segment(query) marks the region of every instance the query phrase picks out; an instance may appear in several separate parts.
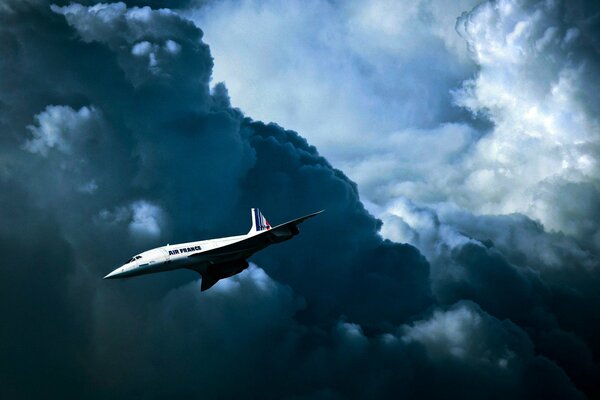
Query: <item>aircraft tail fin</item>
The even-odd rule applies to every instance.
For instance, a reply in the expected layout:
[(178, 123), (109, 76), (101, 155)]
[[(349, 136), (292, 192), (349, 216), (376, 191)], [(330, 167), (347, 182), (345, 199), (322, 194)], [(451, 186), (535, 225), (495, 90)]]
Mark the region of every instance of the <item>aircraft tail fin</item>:
[(251, 211), (252, 222), (252, 226), (249, 233), (259, 232), (271, 229), (271, 226), (264, 216), (263, 216), (258, 208), (252, 208)]

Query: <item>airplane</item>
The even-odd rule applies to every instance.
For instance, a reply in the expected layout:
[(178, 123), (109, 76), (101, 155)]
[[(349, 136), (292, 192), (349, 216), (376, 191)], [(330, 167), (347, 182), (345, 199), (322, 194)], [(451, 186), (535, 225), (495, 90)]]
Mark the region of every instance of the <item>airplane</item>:
[(125, 278), (147, 274), (184, 268), (193, 270), (201, 274), (201, 292), (209, 289), (221, 279), (228, 278), (241, 272), (248, 267), (247, 258), (270, 245), (288, 240), (299, 233), (298, 225), (308, 219), (320, 214), (323, 210), (309, 214), (274, 227), (269, 224), (258, 208), (251, 208), (252, 226), (248, 234), (158, 247), (134, 256), (123, 265), (106, 275), (103, 279)]

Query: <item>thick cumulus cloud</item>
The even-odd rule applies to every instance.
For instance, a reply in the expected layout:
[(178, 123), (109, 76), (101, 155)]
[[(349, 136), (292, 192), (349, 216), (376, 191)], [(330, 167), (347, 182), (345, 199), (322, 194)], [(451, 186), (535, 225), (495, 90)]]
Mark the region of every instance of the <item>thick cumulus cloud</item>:
[[(253, 116), (266, 120), (272, 120), (303, 133), (336, 166), (345, 171), (359, 186), (368, 201), (381, 202), (398, 191), (392, 183), (435, 173), (431, 166), (446, 164), (467, 148), (478, 132), (462, 122), (474, 120), (465, 110), (454, 106), (450, 91), (474, 73), (475, 65), (468, 56), (464, 42), (454, 31), (457, 16), (476, 5), (479, 1), (390, 1), (386, 0), (333, 2), (316, 0), (293, 4), (277, 0), (238, 1), (192, 3), (184, 10), (205, 32), (216, 61), (214, 78), (226, 81), (234, 103)], [(428, 152), (433, 145), (438, 151)]]
[[(577, 366), (565, 349), (588, 347), (587, 354), (597, 354), (598, 339), (590, 327), (598, 322), (598, 247), (597, 236), (598, 182), (597, 153), (600, 128), (597, 117), (599, 64), (596, 38), (598, 29), (588, 15), (598, 15), (598, 10), (585, 3), (497, 1), (483, 4), (458, 19), (457, 30), (466, 40), (471, 55), (481, 68), (476, 76), (454, 92), (456, 103), (475, 113), (485, 115), (493, 121), (493, 128), (461, 158), (453, 184), (445, 189), (444, 203), (424, 205), (404, 197), (393, 201), (385, 208), (388, 236), (417, 245), (432, 263), (432, 279), (435, 296), (443, 302), (459, 298), (471, 298), (496, 315), (530, 326), (540, 348), (569, 368), (573, 379), (596, 393), (598, 389), (591, 376), (597, 376), (597, 364), (587, 362)], [(513, 214), (475, 216), (472, 211)], [(508, 296), (497, 289), (507, 286), (514, 288)], [(574, 316), (574, 309), (587, 312)], [(551, 341), (556, 350), (549, 350)]]
[(468, 160), (470, 171), (464, 182), (470, 194), (464, 195), (477, 211), (498, 212), (521, 212), (540, 220), (547, 228), (573, 235), (598, 250), (598, 228), (595, 222), (598, 199), (598, 147), (600, 124), (597, 117), (600, 60), (593, 38), (598, 29), (585, 17), (583, 5), (564, 2), (519, 2), (502, 1), (492, 4), (485, 4), (460, 18), (457, 24), (458, 30), (466, 40), (474, 60), (482, 67), (476, 78), (466, 82), (456, 94), (456, 101), (475, 113), (486, 113), (494, 123), (494, 132), (481, 140)]
[[(511, 320), (527, 331), (537, 350), (560, 364), (578, 385), (594, 397), (598, 391), (597, 380), (599, 369), (593, 355), (598, 352), (598, 337), (595, 327), (600, 320), (598, 312), (600, 301), (597, 291), (600, 279), (597, 254), (585, 248), (575, 239), (559, 232), (548, 233), (540, 223), (520, 214), (477, 216), (454, 205), (440, 204), (433, 206), (418, 205), (406, 199), (398, 199), (385, 215), (384, 235), (400, 241), (411, 243), (421, 249), (431, 263), (431, 282), (434, 295), (441, 304), (451, 304), (462, 299), (474, 300), (481, 308), (498, 318)], [(580, 356), (584, 360), (580, 364), (576, 361)]]
[[(222, 2), (193, 5), (185, 13), (205, 28), (217, 61), (216, 75), (231, 83), (233, 99), (249, 111), (296, 127), (354, 179), (372, 211), (383, 219), (383, 236), (415, 245), (431, 262), (431, 288), (437, 301), (448, 306), (461, 299), (471, 299), (496, 318), (509, 319), (526, 330), (537, 351), (558, 363), (579, 386), (593, 396), (598, 394), (598, 328), (598, 252), (598, 83), (598, 8), (594, 2), (530, 1), (501, 0), (476, 4), (454, 3), (455, 13), (435, 2), (311, 2), (304, 8), (284, 7), (277, 1)], [(243, 54), (250, 64), (231, 61)], [(395, 90), (377, 90), (381, 82)]]
[(522, 213), (541, 221), (547, 229), (563, 231), (597, 248), (597, 221), (598, 181), (598, 60), (594, 6), (581, 2), (541, 1), (498, 1), (478, 3), (458, 2), (439, 4), (434, 1), (406, 2), (375, 1), (334, 3), (314, 0), (300, 7), (290, 7), (279, 1), (260, 1), (191, 3), (185, 11), (205, 29), (217, 60), (216, 77), (229, 83), (233, 100), (252, 114), (293, 127), (317, 144), (324, 154), (356, 181), (373, 211), (400, 196), (427, 203), (449, 201), (477, 213)]
[(507, 318), (526, 329), (539, 351), (562, 366), (576, 383), (593, 397), (598, 394), (597, 331), (599, 299), (596, 292), (599, 284), (597, 234), (598, 184), (597, 153), (599, 134), (596, 106), (599, 70), (594, 23), (583, 15), (599, 14), (584, 3), (497, 1), (483, 4), (458, 19), (457, 30), (466, 40), (471, 55), (480, 67), (479, 72), (454, 91), (455, 101), (472, 112), (490, 118), (494, 126), (454, 163), (451, 174), (445, 174), (446, 183), (441, 199), (433, 202), (407, 191), (381, 208), (384, 236), (416, 245), (431, 262), (432, 289), (437, 300), (448, 305), (459, 299), (471, 299), (497, 318)]
[[(576, 398), (597, 393), (597, 328), (597, 312), (572, 312), (598, 304), (595, 247), (565, 232), (548, 233), (540, 223), (522, 215), (478, 217), (449, 203), (424, 206), (401, 198), (388, 209), (384, 234), (408, 245), (383, 239), (378, 233), (382, 225), (360, 203), (357, 186), (319, 154), (302, 136), (278, 126), (251, 120), (231, 106), (224, 84), (210, 86), (213, 61), (200, 29), (160, 1), (100, 4), (88, 1), (81, 4), (8, 1), (0, 8), (0, 161), (0, 248), (5, 255), (0, 272), (2, 308), (6, 323), (0, 330), (4, 362), (0, 367), (2, 397), (229, 398), (342, 398), (451, 397)], [(185, 270), (118, 282), (100, 280), (104, 274), (136, 252), (164, 243), (233, 234), (248, 229), (248, 207), (260, 206), (273, 223), (325, 207), (326, 212), (302, 226), (301, 236), (257, 254), (248, 270), (200, 294), (197, 274)], [(415, 124), (425, 137), (420, 145), (430, 149), (438, 134), (452, 142), (481, 135), (477, 126), (461, 122), (437, 127)], [(460, 53), (456, 40), (439, 33), (437, 44)], [(436, 159), (448, 160), (460, 146)], [(197, 3), (181, 1), (173, 4), (182, 8)], [(476, 96), (465, 89), (454, 96)], [(385, 15), (375, 6), (373, 19)], [(400, 134), (397, 143), (411, 142)], [(541, 249), (532, 255), (528, 245)], [(393, 22), (382, 27), (394, 31)]]

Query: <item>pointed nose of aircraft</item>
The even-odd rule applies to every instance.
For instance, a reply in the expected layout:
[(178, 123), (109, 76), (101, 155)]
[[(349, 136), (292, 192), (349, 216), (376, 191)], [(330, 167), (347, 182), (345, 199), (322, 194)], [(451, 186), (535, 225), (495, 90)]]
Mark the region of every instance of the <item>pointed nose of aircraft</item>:
[(103, 279), (114, 279), (119, 277), (122, 268), (118, 268), (116, 269), (105, 276)]

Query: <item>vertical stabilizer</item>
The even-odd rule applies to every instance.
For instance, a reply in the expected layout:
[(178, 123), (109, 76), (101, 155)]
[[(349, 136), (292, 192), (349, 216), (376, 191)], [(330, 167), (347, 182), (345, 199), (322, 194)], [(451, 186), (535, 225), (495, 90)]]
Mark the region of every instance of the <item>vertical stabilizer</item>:
[(263, 216), (258, 208), (251, 208), (252, 225), (251, 229), (249, 233), (259, 232), (271, 229), (270, 225), (264, 216)]

